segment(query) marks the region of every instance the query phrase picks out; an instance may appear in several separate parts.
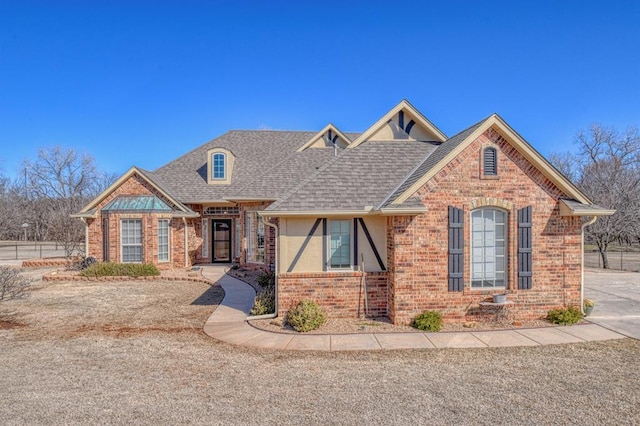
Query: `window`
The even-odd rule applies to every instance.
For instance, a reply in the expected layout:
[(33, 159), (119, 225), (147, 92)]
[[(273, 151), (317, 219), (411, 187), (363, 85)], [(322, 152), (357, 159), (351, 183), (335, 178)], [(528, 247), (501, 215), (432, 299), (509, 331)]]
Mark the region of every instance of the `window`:
[(142, 219), (123, 219), (121, 222), (121, 241), (122, 263), (138, 263), (142, 262)]
[(343, 269), (351, 267), (351, 220), (331, 220), (329, 223), (329, 242), (328, 246), (329, 252), (329, 265), (330, 269)]
[(507, 213), (501, 210), (490, 208), (475, 209), (471, 214), (471, 288), (506, 288), (506, 272), (507, 228)]
[(245, 232), (247, 243), (247, 262), (264, 263), (265, 261), (265, 249), (264, 245), (265, 241), (265, 232), (264, 225), (259, 214), (256, 212), (250, 212), (248, 210), (245, 214)]
[(169, 261), (169, 219), (160, 219), (158, 222), (158, 262), (165, 262)]
[(203, 219), (202, 222), (202, 257), (207, 258), (208, 258), (208, 244), (209, 244), (208, 240), (209, 234), (208, 227), (208, 223), (209, 219)]
[(485, 176), (497, 176), (497, 152), (496, 148), (489, 147), (484, 149), (483, 153), (484, 173)]
[(214, 153), (212, 156), (212, 179), (217, 180), (224, 180), (226, 177), (226, 155), (223, 153)]

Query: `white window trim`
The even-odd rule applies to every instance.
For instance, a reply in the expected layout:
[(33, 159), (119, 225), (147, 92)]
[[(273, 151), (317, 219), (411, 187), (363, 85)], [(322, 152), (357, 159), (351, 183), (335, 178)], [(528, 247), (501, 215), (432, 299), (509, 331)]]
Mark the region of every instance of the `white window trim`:
[[(212, 165), (211, 170), (211, 179), (214, 180), (219, 181), (226, 180), (227, 172), (227, 156), (225, 153), (221, 152), (214, 152), (211, 156)], [(222, 177), (216, 177), (215, 175), (216, 167), (215, 160), (216, 156), (221, 156), (222, 158), (222, 163), (223, 173)]]
[[(120, 259), (121, 263), (143, 263), (144, 259), (144, 237), (143, 222), (142, 218), (121, 218), (120, 221)], [(127, 247), (140, 245), (141, 249), (141, 256), (140, 261), (124, 261), (124, 248), (125, 246), (123, 240), (123, 225), (124, 221), (140, 221), (140, 244), (126, 244)]]
[[(171, 219), (162, 218), (158, 220), (158, 263), (166, 263), (171, 261)], [(167, 258), (161, 260), (160, 257), (160, 222), (167, 222), (167, 241), (166, 248)]]
[[(235, 157), (232, 152), (227, 149), (218, 147), (219, 148), (213, 148), (207, 151), (207, 182), (212, 185), (221, 184), (230, 184), (232, 176), (233, 168), (235, 161)], [(214, 157), (219, 154), (224, 156), (224, 178), (213, 178), (214, 164)]]
[[(474, 209), (469, 212), (469, 271), (470, 275), (469, 284), (469, 288), (474, 291), (503, 290), (508, 289), (509, 279), (509, 267), (508, 263), (509, 259), (509, 249), (510, 227), (509, 221), (510, 217), (509, 212), (495, 206), (486, 206)], [(504, 227), (504, 263), (503, 267), (504, 279), (504, 286), (482, 287), (473, 287), (473, 247), (473, 213), (480, 210), (494, 210), (502, 212), (505, 216)]]
[[(328, 219), (327, 222), (326, 248), (326, 255), (327, 263), (326, 265), (327, 271), (351, 271), (354, 269), (353, 260), (354, 240), (353, 230), (353, 220), (347, 219)], [(331, 222), (335, 222), (338, 221), (347, 221), (349, 224), (349, 266), (337, 267), (333, 267), (331, 264)]]

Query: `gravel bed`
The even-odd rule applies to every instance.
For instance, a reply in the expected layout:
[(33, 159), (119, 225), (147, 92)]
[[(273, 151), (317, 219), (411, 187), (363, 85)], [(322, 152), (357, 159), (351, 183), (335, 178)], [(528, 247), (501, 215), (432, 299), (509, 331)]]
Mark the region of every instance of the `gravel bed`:
[(36, 285), (27, 299), (0, 304), (0, 316), (7, 312), (24, 326), (0, 330), (0, 417), (3, 425), (168, 424), (214, 425), (279, 424), (428, 424), (457, 425), (498, 424), (535, 424), (628, 425), (640, 423), (640, 341), (632, 339), (534, 347), (320, 353), (255, 350), (228, 345), (205, 336), (201, 327), (222, 296), (218, 289), (200, 283), (142, 282), (58, 283)]

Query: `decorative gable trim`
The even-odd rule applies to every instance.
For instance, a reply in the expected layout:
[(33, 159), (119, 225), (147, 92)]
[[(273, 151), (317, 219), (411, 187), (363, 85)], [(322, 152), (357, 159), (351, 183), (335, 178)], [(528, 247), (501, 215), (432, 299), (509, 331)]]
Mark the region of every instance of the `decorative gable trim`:
[(412, 185), (395, 199), (391, 204), (401, 204), (461, 153), (474, 141), (489, 129), (492, 128), (496, 131), (522, 155), (530, 162), (548, 179), (555, 185), (566, 195), (584, 204), (592, 204), (588, 197), (559, 172), (539, 153), (504, 121), (499, 115), (493, 114), (482, 123), (454, 149)]
[[(385, 126), (392, 124), (392, 130), (397, 127), (396, 131), (409, 134), (411, 130), (416, 124), (425, 129), (430, 133), (432, 133), (436, 141), (443, 142), (447, 139), (446, 135), (442, 132), (413, 106), (407, 100), (403, 100), (398, 104), (350, 144), (347, 148), (354, 148), (368, 140)], [(409, 114), (411, 118), (407, 117)]]
[(330, 123), (303, 145), (295, 151), (297, 152), (301, 152), (308, 148), (325, 147), (331, 147), (334, 142), (338, 148), (345, 149), (352, 141), (342, 132)]

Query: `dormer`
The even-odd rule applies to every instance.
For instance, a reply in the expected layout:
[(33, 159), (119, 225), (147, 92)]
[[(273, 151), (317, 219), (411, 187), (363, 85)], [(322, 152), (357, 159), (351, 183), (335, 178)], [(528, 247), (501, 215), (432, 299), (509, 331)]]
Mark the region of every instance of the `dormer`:
[(332, 124), (329, 124), (315, 135), (307, 142), (296, 151), (301, 152), (308, 148), (330, 148), (345, 149), (352, 141), (340, 131)]
[(444, 142), (447, 138), (443, 133), (407, 101), (403, 100), (355, 140), (348, 148), (354, 148), (366, 141), (417, 141)]
[(230, 184), (231, 182), (232, 173), (235, 160), (235, 156), (228, 149), (222, 148), (213, 148), (207, 151), (207, 178), (208, 184)]

